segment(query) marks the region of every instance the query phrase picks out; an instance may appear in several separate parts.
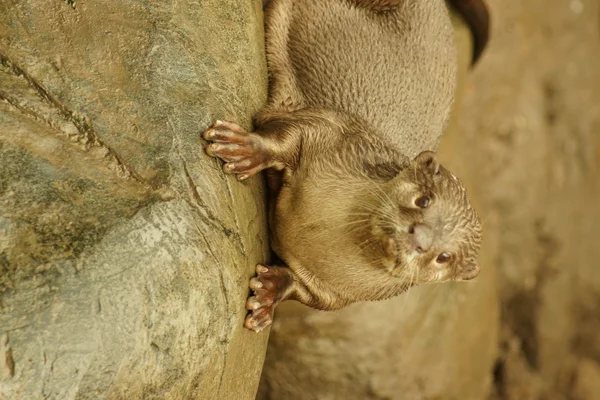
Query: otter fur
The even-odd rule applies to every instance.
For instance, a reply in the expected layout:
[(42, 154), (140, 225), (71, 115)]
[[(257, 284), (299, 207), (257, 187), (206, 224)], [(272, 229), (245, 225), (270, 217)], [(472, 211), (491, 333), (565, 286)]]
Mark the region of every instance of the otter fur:
[(279, 260), (269, 265), (258, 265), (249, 286), (255, 292), (247, 301), (246, 327), (259, 332), (272, 322), (274, 307), (283, 300), (292, 299), (318, 309), (335, 310), (357, 301), (379, 300), (398, 295), (416, 284), (472, 279), (480, 272), (476, 261), (481, 239), (481, 223), (460, 180), (438, 162), (435, 155), (441, 135), (447, 123), (454, 98), (457, 58), (448, 8), (443, 0), (270, 0), (265, 11), (266, 47), (269, 75), (269, 100), (265, 108), (255, 117), (255, 132), (247, 132), (233, 122), (217, 121), (203, 134), (210, 143), (205, 152), (224, 161), (224, 170), (243, 180), (265, 169), (269, 188), (269, 219), (271, 246)]

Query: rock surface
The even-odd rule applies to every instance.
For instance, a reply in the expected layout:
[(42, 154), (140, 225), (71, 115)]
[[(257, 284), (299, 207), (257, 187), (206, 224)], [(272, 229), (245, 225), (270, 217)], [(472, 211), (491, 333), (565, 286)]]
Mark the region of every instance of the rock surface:
[(265, 353), (267, 334), (257, 335), (242, 328), (247, 284), (256, 262), (264, 261), (268, 253), (263, 184), (258, 177), (243, 185), (224, 175), (218, 162), (202, 154), (200, 133), (215, 119), (233, 120), (249, 128), (251, 117), (267, 99), (261, 1), (207, 0), (201, 2), (27, 1), (0, 1), (0, 398), (11, 399), (253, 399)]

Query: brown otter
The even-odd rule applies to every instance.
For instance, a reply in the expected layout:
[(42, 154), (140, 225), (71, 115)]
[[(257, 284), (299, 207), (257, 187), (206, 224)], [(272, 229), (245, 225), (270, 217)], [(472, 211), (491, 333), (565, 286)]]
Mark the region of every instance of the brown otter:
[(294, 299), (317, 309), (334, 310), (357, 301), (385, 299), (401, 293), (415, 284), (472, 279), (480, 272), (475, 259), (480, 245), (481, 225), (460, 181), (437, 162), (434, 151), (449, 115), (455, 84), (456, 58), (451, 21), (443, 0), (271, 0), (266, 10), (266, 47), (270, 80), (269, 104), (255, 117), (256, 132), (247, 132), (231, 122), (218, 121), (203, 134), (210, 142), (205, 152), (225, 161), (224, 170), (243, 180), (266, 168), (270, 197), (269, 219), (272, 248), (282, 263), (258, 266), (249, 286), (255, 292), (247, 301), (249, 313), (244, 326), (258, 332), (271, 323), (274, 308), (281, 300)]

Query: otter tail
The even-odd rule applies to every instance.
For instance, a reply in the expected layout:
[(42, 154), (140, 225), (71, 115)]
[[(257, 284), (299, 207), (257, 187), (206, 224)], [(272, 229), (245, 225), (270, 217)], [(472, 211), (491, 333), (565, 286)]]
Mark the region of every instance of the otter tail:
[(483, 0), (448, 0), (448, 1), (466, 21), (470, 27), (473, 35), (474, 44), (472, 60), (472, 65), (475, 65), (485, 48), (489, 38), (489, 15), (487, 7)]

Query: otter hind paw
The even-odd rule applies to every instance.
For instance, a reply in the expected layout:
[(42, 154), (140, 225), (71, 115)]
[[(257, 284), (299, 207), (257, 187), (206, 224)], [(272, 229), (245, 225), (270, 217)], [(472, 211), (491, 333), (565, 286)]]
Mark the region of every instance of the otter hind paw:
[(245, 322), (245, 327), (258, 333), (273, 323), (273, 318), (274, 310), (278, 303), (288, 296), (293, 280), (287, 267), (273, 267), (258, 264), (256, 268), (256, 277), (250, 278), (249, 287), (253, 291), (254, 295), (249, 297), (246, 302), (246, 307), (250, 312), (247, 316)]
[(269, 155), (265, 148), (262, 138), (257, 134), (247, 132), (242, 128), (236, 124), (224, 121), (216, 121), (212, 126), (203, 133), (204, 139), (213, 142), (205, 147), (206, 153), (210, 156), (219, 158), (225, 162), (223, 166), (224, 171), (229, 174), (236, 174), (239, 180), (243, 180), (269, 167)]

